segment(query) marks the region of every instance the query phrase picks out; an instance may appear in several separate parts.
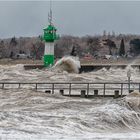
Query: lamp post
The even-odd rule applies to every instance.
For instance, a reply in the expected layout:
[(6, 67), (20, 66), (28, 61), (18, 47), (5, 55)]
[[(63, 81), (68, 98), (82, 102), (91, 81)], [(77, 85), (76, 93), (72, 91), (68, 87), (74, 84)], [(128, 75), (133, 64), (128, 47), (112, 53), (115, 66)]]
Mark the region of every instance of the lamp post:
[(131, 72), (130, 68), (127, 72), (128, 82), (128, 91), (130, 94), (130, 86), (131, 76)]

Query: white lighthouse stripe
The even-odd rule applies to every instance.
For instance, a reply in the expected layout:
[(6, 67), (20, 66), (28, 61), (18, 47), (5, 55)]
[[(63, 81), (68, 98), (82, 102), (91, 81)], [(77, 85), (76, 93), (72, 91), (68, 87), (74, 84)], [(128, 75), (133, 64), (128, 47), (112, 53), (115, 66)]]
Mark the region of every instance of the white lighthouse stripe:
[(45, 48), (44, 55), (54, 55), (54, 43), (45, 43)]

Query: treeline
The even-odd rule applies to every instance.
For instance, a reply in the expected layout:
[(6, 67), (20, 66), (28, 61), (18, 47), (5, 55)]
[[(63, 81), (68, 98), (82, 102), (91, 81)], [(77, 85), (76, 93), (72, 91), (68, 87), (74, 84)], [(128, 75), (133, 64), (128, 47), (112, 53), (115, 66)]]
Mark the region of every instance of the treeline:
[(121, 35), (116, 35), (112, 34), (114, 35), (104, 36), (106, 35), (98, 36), (93, 36), (75, 37), (66, 35), (61, 37), (56, 43), (55, 46), (55, 53), (57, 57), (62, 57), (62, 56), (70, 54), (71, 51), (73, 46), (76, 48), (78, 56), (81, 57), (83, 57), (88, 54), (94, 57), (101, 57), (105, 55), (109, 55), (125, 57), (129, 56), (134, 57), (140, 54), (140, 36), (138, 35), (125, 35), (119, 34)]
[[(55, 57), (58, 58), (65, 56), (63, 55), (68, 55), (70, 54), (73, 47), (77, 48), (76, 49), (77, 54), (79, 57), (83, 57), (88, 54), (94, 57), (98, 56), (100, 57), (106, 55), (118, 55), (123, 57), (126, 56), (130, 55), (132, 56), (136, 56), (140, 54), (140, 36), (136, 35), (117, 35), (104, 36), (106, 35), (98, 36), (92, 36), (76, 37), (67, 35), (63, 35), (60, 39), (55, 42)], [(40, 37), (19, 37), (21, 38), (11, 37), (13, 38), (5, 39), (0, 39), (0, 58), (15, 58), (16, 54), (22, 53), (30, 55), (32, 59), (41, 59), (43, 55), (44, 51), (44, 47), (45, 45), (43, 41), (41, 41)]]
[(21, 38), (12, 37), (12, 38), (0, 40), (0, 58), (16, 58), (15, 56), (18, 54), (25, 53), (23, 54), (27, 54), (31, 56), (33, 57), (31, 58), (37, 59), (41, 59), (42, 56), (44, 51), (44, 44), (40, 39), (39, 37), (19, 37)]

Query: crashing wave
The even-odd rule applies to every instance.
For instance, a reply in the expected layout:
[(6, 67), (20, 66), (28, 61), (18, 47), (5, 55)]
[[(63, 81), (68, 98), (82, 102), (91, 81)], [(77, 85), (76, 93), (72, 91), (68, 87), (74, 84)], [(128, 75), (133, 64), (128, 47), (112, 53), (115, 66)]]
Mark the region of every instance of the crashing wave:
[(132, 108), (137, 107), (139, 108), (140, 106), (140, 93), (136, 91), (134, 91), (132, 92), (124, 98), (125, 100)]
[(80, 67), (80, 62), (78, 57), (70, 56), (66, 56), (57, 61), (53, 68), (57, 71), (60, 72), (67, 71), (69, 73), (79, 73), (79, 70), (81, 66)]

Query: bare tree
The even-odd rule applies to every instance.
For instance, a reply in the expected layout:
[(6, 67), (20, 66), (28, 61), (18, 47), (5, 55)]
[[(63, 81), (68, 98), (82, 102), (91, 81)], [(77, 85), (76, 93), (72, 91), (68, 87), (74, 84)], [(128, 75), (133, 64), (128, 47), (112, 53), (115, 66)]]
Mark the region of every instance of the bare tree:
[(109, 39), (105, 39), (107, 40), (103, 40), (103, 44), (107, 46), (108, 46), (109, 50), (109, 54), (112, 55), (112, 49), (116, 49), (117, 48), (115, 42)]
[(36, 59), (41, 59), (43, 55), (44, 49), (44, 43), (40, 42), (42, 41), (37, 41), (37, 42), (32, 44), (31, 49), (31, 55)]

